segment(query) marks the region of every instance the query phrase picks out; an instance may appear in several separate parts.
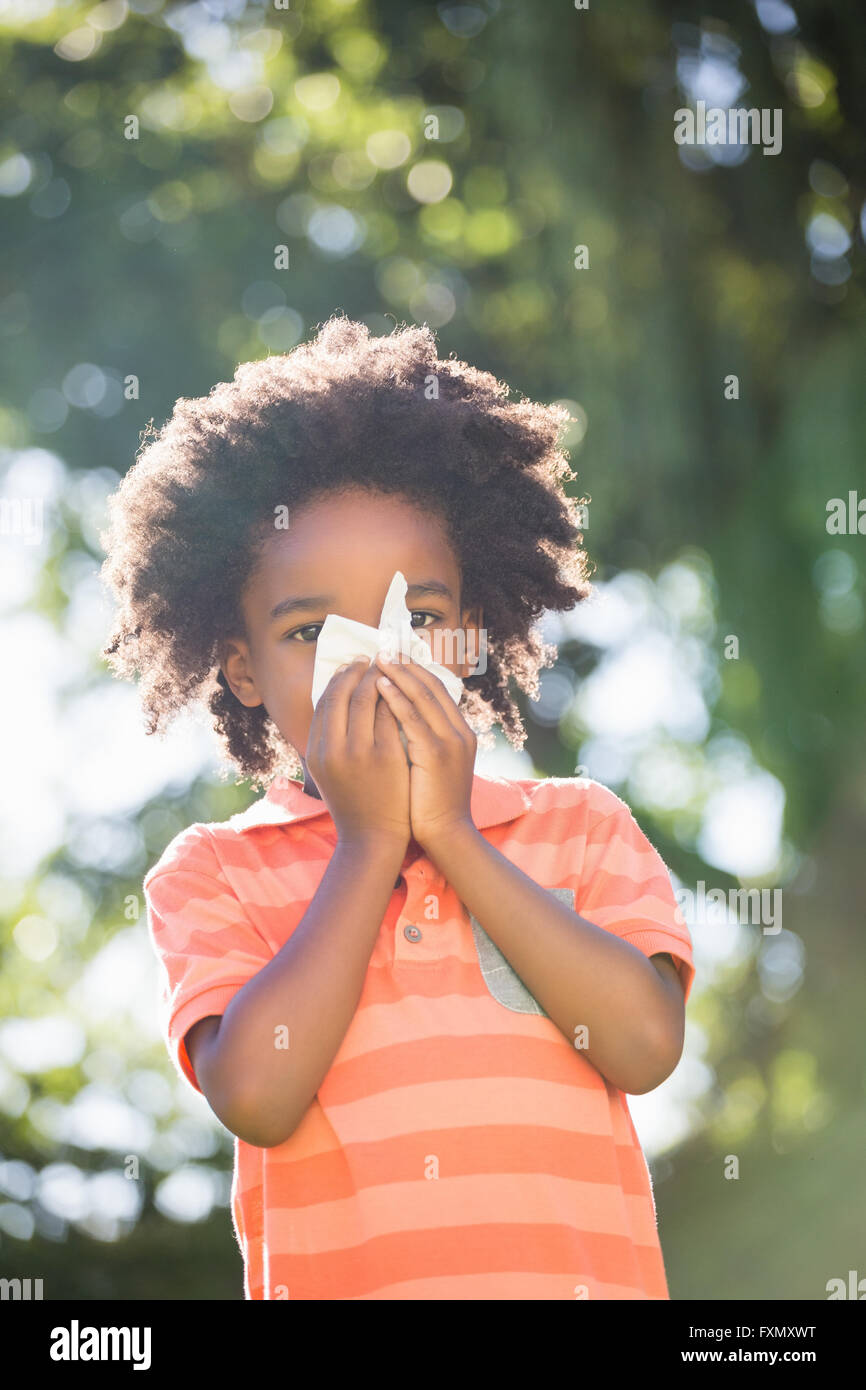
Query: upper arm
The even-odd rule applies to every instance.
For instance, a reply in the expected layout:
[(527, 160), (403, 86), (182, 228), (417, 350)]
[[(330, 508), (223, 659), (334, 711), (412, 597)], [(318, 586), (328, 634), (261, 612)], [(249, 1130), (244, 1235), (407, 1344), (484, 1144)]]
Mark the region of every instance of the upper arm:
[(270, 1147), (257, 1138), (247, 1134), (245, 1126), (241, 1126), (233, 1116), (229, 1101), (222, 1094), (219, 1067), (219, 1057), (216, 1047), (222, 1015), (208, 1015), (191, 1026), (184, 1036), (187, 1053), (200, 1087), (214, 1114), (230, 1132), (255, 1147)]
[[(236, 993), (273, 958), (274, 952), (226, 877), (207, 827), (195, 825), (175, 838), (143, 882), (150, 938), (161, 968), (161, 1027), (172, 1059), (179, 1073), (207, 1099), (221, 1120), (221, 1080), (213, 1064), (222, 1062), (218, 1033), (219, 1019)], [(196, 1053), (195, 1060), (184, 1041), (189, 1038)]]
[[(579, 837), (583, 838), (582, 860), (575, 876), (575, 910), (589, 922), (618, 934), (653, 961), (652, 983), (659, 982), (655, 997), (665, 1030), (683, 1024), (683, 1006), (694, 976), (691, 939), (675, 895), (669, 871), (658, 852), (643, 833), (628, 807), (607, 789), (593, 787), (591, 800), (585, 796), (582, 820), (575, 814), (576, 855), (580, 853)], [(668, 951), (676, 955), (676, 964), (666, 958)], [(678, 967), (679, 979), (674, 979)]]
[(208, 1083), (208, 1056), (211, 1044), (217, 1034), (222, 1016), (208, 1015), (197, 1022), (185, 1033), (184, 1040), (187, 1053), (200, 1086), (206, 1098), (213, 1108), (212, 1096)]
[(667, 953), (656, 953), (648, 957), (664, 986), (667, 1004), (668, 1021), (673, 1037), (677, 1039), (677, 1056), (681, 1055), (684, 1030), (685, 1008), (683, 987), (679, 972), (671, 955)]
[(671, 955), (667, 953), (655, 953), (649, 959), (663, 979), (675, 980), (682, 994), (682, 986), (678, 970)]

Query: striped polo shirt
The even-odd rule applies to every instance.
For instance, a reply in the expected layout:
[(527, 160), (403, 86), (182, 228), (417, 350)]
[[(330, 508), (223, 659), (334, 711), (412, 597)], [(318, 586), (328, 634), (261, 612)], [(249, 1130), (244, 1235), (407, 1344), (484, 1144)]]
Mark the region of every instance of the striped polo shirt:
[[(267, 1149), (236, 1138), (231, 1204), (247, 1299), (669, 1299), (650, 1176), (623, 1092), (611, 1084), (551, 1020), (428, 857), (409, 846), (372, 952), (357, 1010), (312, 1103), (288, 1141)], [(247, 810), (219, 823), (195, 823), (174, 838), (144, 880), (150, 936), (161, 967), (163, 1033), (175, 1067), (199, 1091), (183, 1036), (202, 1017), (222, 1014), (233, 995), (273, 958), (305, 915), (336, 846), (336, 828), (324, 802), (284, 777)], [(470, 808), (474, 825), (505, 858), (590, 922), (625, 939), (644, 954), (671, 953), (688, 997), (694, 974), (691, 944), (665, 865), (617, 795), (585, 778), (509, 779), (474, 776)]]

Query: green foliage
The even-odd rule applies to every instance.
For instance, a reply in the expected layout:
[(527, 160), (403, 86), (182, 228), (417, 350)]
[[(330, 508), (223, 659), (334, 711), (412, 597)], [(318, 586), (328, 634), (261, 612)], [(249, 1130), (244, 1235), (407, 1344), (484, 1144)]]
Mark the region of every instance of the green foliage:
[[(863, 19), (854, 6), (821, 19), (803, 4), (796, 34), (765, 34), (751, 5), (738, 5), (724, 22), (650, 0), (578, 10), (513, 4), (433, 8), (318, 1), (282, 10), (252, 4), (216, 11), (110, 3), (3, 13), (4, 131), (0, 163), (11, 187), (29, 160), (27, 188), (4, 201), (8, 265), (0, 281), (0, 330), (9, 351), (0, 414), (8, 449), (54, 449), (77, 480), (102, 470), (105, 487), (129, 467), (147, 422), (164, 420), (177, 397), (204, 394), (244, 359), (289, 350), (338, 306), (382, 333), (402, 319), (430, 322), (441, 342), (531, 396), (568, 403), (575, 494), (592, 496), (587, 542), (602, 581), (633, 570), (653, 577), (670, 632), (702, 654), (712, 721), (702, 741), (657, 735), (652, 749), (690, 777), (690, 796), (667, 810), (635, 773), (621, 790), (682, 881), (734, 881), (702, 860), (697, 828), (714, 787), (713, 738), (731, 732), (785, 788), (785, 928), (806, 945), (807, 984), (787, 1001), (767, 999), (759, 973), (767, 937), (713, 980), (688, 1010), (711, 1072), (687, 1142), (658, 1162), (661, 1229), (673, 1297), (822, 1297), (824, 1282), (862, 1257), (846, 1219), (863, 1126), (839, 1117), (862, 1106), (861, 1044), (854, 1026), (865, 959), (857, 893), (864, 825), (863, 535), (828, 535), (826, 503), (864, 485), (866, 326), (863, 313), (862, 189), (853, 180), (864, 142)], [(226, 1209), (232, 1138), (177, 1082), (161, 1045), (121, 1008), (101, 1024), (77, 992), (86, 968), (126, 932), (144, 940), (145, 923), (125, 906), (140, 899), (142, 875), (181, 826), (223, 819), (251, 799), (242, 788), (199, 781), (142, 805), (132, 818), (139, 845), (119, 868), (93, 868), (60, 842), (32, 878), (3, 894), (0, 1013), (13, 1020), (68, 1014), (87, 1040), (78, 1063), (27, 1073), (4, 1061), (0, 1076), (0, 1263), (5, 1274), (46, 1272), (47, 1297), (241, 1297), (241, 1268)], [(706, 52), (739, 68), (749, 84), (739, 103), (783, 110), (783, 152), (728, 165), (688, 166), (673, 141), (678, 66), (694, 56), (702, 25)], [(82, 1227), (39, 1209), (32, 1182), (48, 1164), (116, 1174), (141, 1151), (141, 1213), (110, 1228)], [(69, 484), (28, 606), (64, 632), (81, 569), (102, 562), (91, 504)], [(141, 1141), (93, 1151), (63, 1134), (77, 1093), (104, 1084), (150, 1126)], [(212, 1210), (189, 1234), (154, 1203), (159, 1184), (181, 1165), (201, 1163), (219, 1176)], [(571, 775), (589, 731), (579, 712), (547, 725), (524, 706), (536, 775)], [(832, 284), (825, 259), (811, 266), (807, 235), (822, 215), (850, 236), (849, 277)], [(814, 1228), (799, 1219), (802, 1261), (794, 1257), (785, 1213), (826, 1211), (818, 1265), (803, 1273)], [(579, 684), (598, 667), (599, 650), (565, 640), (558, 663)], [(103, 396), (82, 404), (68, 376), (82, 362), (102, 372)], [(693, 612), (676, 611), (671, 568), (690, 569), (701, 595)], [(759, 1178), (723, 1183), (722, 1156), (734, 1150)], [(44, 927), (20, 927), (27, 917), (55, 923), (59, 942), (43, 957)], [(90, 647), (83, 689), (109, 680)], [(737, 1255), (753, 1222), (762, 1263)], [(727, 635), (739, 637), (739, 658), (723, 658)], [(575, 269), (576, 246), (589, 247), (589, 268)], [(728, 375), (739, 377), (739, 399), (724, 397)], [(276, 247), (288, 247), (289, 269), (275, 269)]]

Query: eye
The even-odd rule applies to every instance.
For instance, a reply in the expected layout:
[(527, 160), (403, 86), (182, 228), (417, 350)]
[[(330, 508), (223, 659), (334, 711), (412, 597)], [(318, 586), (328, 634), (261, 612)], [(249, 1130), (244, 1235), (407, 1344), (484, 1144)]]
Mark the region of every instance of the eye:
[[(323, 623), (312, 623), (292, 630), (284, 635), (283, 640), (288, 640), (299, 636), (299, 634), (307, 633), (315, 629), (321, 629)], [(411, 610), (410, 621), (416, 616), (432, 619), (431, 623), (422, 626), (428, 627), (441, 619), (441, 615), (423, 610)], [(304, 643), (317, 640), (318, 631), (311, 640), (302, 636), (298, 639)], [(422, 625), (413, 623), (413, 627), (418, 628)]]
[[(321, 623), (314, 623), (305, 625), (284, 634), (284, 641), (294, 637), (298, 634), (306, 632), (316, 628), (320, 629), (324, 625)], [(301, 641), (306, 641), (307, 639), (302, 638)], [(315, 641), (316, 637), (311, 640)]]

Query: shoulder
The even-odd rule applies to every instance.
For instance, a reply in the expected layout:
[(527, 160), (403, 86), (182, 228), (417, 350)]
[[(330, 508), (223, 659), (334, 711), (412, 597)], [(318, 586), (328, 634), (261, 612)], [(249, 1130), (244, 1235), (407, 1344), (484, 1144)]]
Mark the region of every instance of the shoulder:
[(161, 875), (180, 870), (206, 873), (212, 875), (219, 872), (219, 863), (213, 830), (218, 828), (207, 823), (194, 823), (176, 834), (144, 877), (143, 884), (145, 891), (154, 879)]
[(632, 814), (627, 804), (606, 786), (588, 777), (550, 777), (542, 779), (515, 779), (513, 784), (521, 789), (528, 803), (527, 813), (536, 816), (550, 815), (558, 818), (568, 816), (587, 831), (595, 829), (602, 821), (614, 816), (632, 819)]
[[(178, 871), (203, 873), (221, 880), (225, 877), (224, 871), (249, 863), (250, 837), (246, 832), (261, 829), (273, 835), (274, 828), (286, 824), (291, 818), (278, 798), (266, 793), (244, 810), (234, 813), (223, 821), (194, 822), (176, 834), (166, 846), (156, 863), (149, 869), (143, 881), (145, 889), (157, 877)], [(263, 842), (257, 834), (251, 840), (260, 850)], [(266, 833), (265, 844), (270, 839)]]

